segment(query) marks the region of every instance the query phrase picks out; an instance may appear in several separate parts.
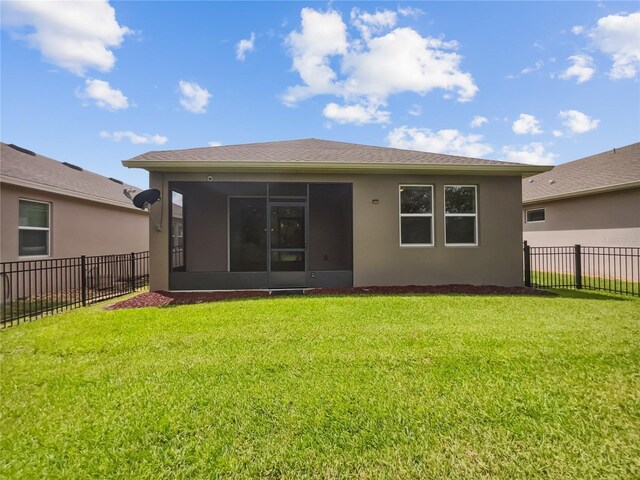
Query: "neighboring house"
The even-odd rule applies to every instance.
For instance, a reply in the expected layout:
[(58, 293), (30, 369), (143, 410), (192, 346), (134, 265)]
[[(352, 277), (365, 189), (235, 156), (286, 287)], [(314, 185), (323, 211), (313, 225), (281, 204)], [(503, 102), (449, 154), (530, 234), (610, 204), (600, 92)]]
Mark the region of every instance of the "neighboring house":
[(19, 147), (2, 143), (0, 157), (0, 262), (35, 260), (144, 251), (148, 250), (148, 214), (135, 208), (123, 194), (123, 188), (134, 188), (116, 179), (101, 176), (65, 162), (60, 162)]
[[(147, 153), (123, 162), (126, 167), (144, 168), (150, 172), (150, 186), (161, 191), (161, 200), (150, 208), (150, 289), (194, 290), (253, 288), (292, 288), (382, 285), (473, 284), (522, 285), (521, 178), (550, 169), (545, 167), (311, 139)], [(177, 260), (175, 251), (184, 252)]]
[(523, 222), (524, 238), (531, 246), (565, 246), (577, 244), (593, 246), (626, 247), (640, 247), (640, 142), (560, 165), (549, 171), (523, 180)]

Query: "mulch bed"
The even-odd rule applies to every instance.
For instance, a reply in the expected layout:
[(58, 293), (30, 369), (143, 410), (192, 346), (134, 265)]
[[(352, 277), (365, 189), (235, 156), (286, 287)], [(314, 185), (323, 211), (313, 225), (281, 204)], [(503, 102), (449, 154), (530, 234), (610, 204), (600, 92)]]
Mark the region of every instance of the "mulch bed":
[[(439, 285), (437, 286), (380, 286), (364, 287), (304, 289), (304, 295), (365, 295), (369, 294), (378, 295), (420, 294), (462, 294), (485, 295), (522, 295), (555, 296), (553, 292), (524, 287), (479, 286), (469, 285)], [(263, 290), (243, 290), (239, 291), (193, 292), (170, 292), (164, 291), (146, 292), (126, 300), (115, 303), (104, 309), (113, 310), (127, 308), (140, 308), (144, 307), (194, 304), (217, 301), (264, 297), (269, 297), (271, 292)]]

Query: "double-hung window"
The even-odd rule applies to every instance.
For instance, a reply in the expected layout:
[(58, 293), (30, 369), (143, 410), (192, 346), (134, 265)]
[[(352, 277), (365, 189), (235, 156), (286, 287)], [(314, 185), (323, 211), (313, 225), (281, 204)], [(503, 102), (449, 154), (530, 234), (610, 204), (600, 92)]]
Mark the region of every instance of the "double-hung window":
[(450, 246), (473, 246), (478, 245), (477, 200), (477, 187), (473, 185), (445, 185), (444, 189), (445, 223), (445, 245)]
[(27, 200), (19, 200), (19, 256), (46, 256), (50, 255), (50, 203)]
[(433, 246), (433, 185), (400, 185), (399, 191), (400, 201), (400, 246)]

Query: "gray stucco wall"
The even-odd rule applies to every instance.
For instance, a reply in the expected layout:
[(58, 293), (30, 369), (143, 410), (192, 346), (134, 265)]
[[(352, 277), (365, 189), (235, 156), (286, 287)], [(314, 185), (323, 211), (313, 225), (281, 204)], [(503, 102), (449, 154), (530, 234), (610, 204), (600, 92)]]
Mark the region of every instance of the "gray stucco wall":
[[(163, 229), (160, 233), (150, 226), (150, 246), (151, 290), (168, 289), (168, 181), (206, 181), (209, 175), (213, 175), (214, 181), (307, 182), (347, 182), (353, 184), (353, 264), (354, 286), (467, 283), (471, 284), (522, 285), (521, 177), (515, 176), (375, 175), (283, 174), (179, 173), (151, 172), (149, 185), (163, 192), (163, 200), (152, 207), (153, 218), (163, 217)], [(421, 184), (434, 185), (434, 229), (435, 247), (399, 247), (399, 184)], [(444, 211), (443, 200), (445, 184), (478, 185), (479, 246), (450, 247), (444, 246)], [(197, 206), (205, 216), (218, 209), (209, 205)], [(187, 252), (188, 261), (198, 261)], [(189, 219), (186, 228), (188, 237)]]
[[(559, 246), (579, 244), (593, 246), (605, 246), (636, 247), (640, 246), (640, 188), (626, 190), (538, 203), (527, 205), (523, 208), (523, 224), (524, 238), (533, 246)], [(528, 223), (524, 221), (526, 210), (544, 208), (546, 217), (544, 222)]]
[(51, 231), (50, 258), (76, 257), (82, 255), (98, 255), (144, 251), (148, 250), (148, 227), (149, 221), (145, 212), (108, 205), (11, 185), (3, 183), (0, 187), (1, 222), (0, 235), (0, 261), (4, 262), (37, 258), (33, 257), (18, 258), (18, 232), (19, 200), (24, 199), (51, 203)]

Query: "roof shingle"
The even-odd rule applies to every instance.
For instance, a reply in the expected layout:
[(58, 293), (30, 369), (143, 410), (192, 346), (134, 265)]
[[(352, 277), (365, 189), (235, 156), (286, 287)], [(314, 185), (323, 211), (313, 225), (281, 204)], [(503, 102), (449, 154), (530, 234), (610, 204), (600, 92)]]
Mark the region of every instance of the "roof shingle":
[(573, 195), (603, 189), (628, 186), (640, 181), (640, 143), (633, 144), (580, 159), (557, 166), (550, 171), (533, 176), (523, 180), (523, 202), (527, 203), (552, 198)]
[(507, 162), (391, 148), (315, 139), (296, 140), (198, 148), (180, 150), (152, 151), (135, 157), (124, 162), (125, 166), (141, 166), (174, 162), (184, 162), (208, 164), (219, 162), (255, 163), (296, 164), (312, 163), (319, 164), (357, 164), (405, 165), (498, 166), (521, 166), (521, 164)]
[(135, 208), (132, 204), (123, 194), (123, 189), (127, 188), (140, 189), (130, 185), (117, 183), (106, 177), (84, 170), (78, 170), (48, 157), (37, 154), (31, 155), (22, 151), (15, 149), (7, 144), (1, 142), (0, 159), (0, 180), (7, 183), (20, 185), (35, 189), (67, 195), (129, 208)]

